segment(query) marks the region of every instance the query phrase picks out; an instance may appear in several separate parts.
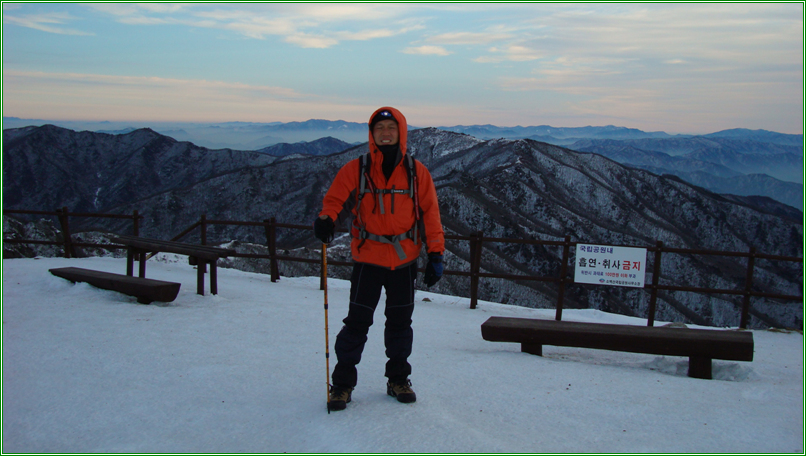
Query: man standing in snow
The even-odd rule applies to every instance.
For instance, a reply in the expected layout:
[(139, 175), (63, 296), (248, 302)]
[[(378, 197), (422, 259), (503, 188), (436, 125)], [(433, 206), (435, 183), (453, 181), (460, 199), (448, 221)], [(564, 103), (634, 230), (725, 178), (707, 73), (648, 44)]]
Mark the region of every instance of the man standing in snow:
[(357, 368), (382, 290), (386, 290), (385, 326), (384, 339), (387, 358), (385, 375), (388, 379), (387, 394), (404, 403), (415, 402), (416, 396), (410, 383), (411, 366), (407, 360), (412, 351), (413, 333), (411, 325), (414, 306), (414, 288), (417, 272), (417, 260), (424, 244), (429, 255), (423, 282), (430, 287), (439, 280), (443, 271), (444, 233), (441, 223), (435, 187), (429, 171), (422, 163), (406, 155), (407, 125), (405, 117), (395, 108), (383, 107), (373, 113), (369, 122), (369, 153), (348, 163), (341, 168), (323, 199), (323, 208), (314, 224), (314, 235), (325, 244), (332, 242), (336, 224), (352, 218), (351, 235), (351, 251), (354, 263), (351, 282), (349, 311), (335, 343), (337, 362), (332, 375), (329, 410), (343, 410), (351, 399), (351, 394), (357, 383)]

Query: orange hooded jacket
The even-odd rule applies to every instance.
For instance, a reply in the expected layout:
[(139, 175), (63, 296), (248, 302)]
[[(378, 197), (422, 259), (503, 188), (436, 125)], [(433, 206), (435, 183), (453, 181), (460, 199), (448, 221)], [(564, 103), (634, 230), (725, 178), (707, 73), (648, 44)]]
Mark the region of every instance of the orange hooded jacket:
[[(368, 233), (383, 236), (395, 236), (411, 231), (415, 223), (414, 201), (409, 195), (384, 193), (380, 196), (367, 192), (359, 205), (357, 197), (359, 192), (360, 164), (358, 158), (349, 162), (340, 169), (323, 200), (323, 208), (320, 214), (342, 223), (351, 215), (354, 222), (359, 219)], [(422, 248), (422, 232), (419, 239), (404, 239), (399, 241), (406, 258), (401, 258), (393, 245), (368, 239), (362, 240), (357, 238), (354, 233), (351, 243), (352, 258), (355, 262), (372, 264), (391, 269), (409, 265), (416, 261)], [(444, 233), (440, 217), (435, 187), (429, 171), (423, 164), (415, 160), (418, 187), (417, 191), (427, 252), (444, 253)], [(382, 107), (373, 113), (368, 124), (377, 113), (384, 110), (390, 111), (398, 124), (401, 159), (387, 181), (382, 169), (383, 155), (375, 144), (373, 132), (369, 131), (369, 149), (371, 153), (371, 166), (369, 177), (378, 189), (409, 190), (409, 177), (403, 159), (406, 153), (407, 137), (407, 123), (405, 117), (396, 108)], [(379, 197), (383, 198), (384, 211), (380, 210)]]

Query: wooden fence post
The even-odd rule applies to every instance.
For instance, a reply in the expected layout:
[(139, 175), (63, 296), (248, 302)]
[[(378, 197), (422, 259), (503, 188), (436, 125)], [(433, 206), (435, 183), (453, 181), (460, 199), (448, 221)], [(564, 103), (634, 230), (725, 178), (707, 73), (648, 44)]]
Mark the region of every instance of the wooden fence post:
[(740, 324), (740, 329), (746, 329), (749, 323), (750, 296), (754, 272), (754, 267), (756, 252), (755, 247), (751, 246), (748, 257), (746, 278), (742, 309)]
[(470, 304), (470, 309), (476, 309), (478, 298), (479, 276), (482, 252), (483, 234), (482, 230), (470, 234), (470, 271), (471, 275)]
[(568, 265), (570, 246), (570, 236), (566, 235), (564, 240), (563, 247), (562, 261), (559, 282), (559, 286), (555, 320), (561, 321), (565, 289), (566, 278), (568, 271)]
[(65, 258), (71, 258), (75, 256), (75, 252), (73, 250), (71, 235), (69, 227), (69, 212), (67, 207), (63, 207), (62, 209), (57, 209), (58, 216), (61, 226), (63, 235), (64, 253)]
[(264, 220), (268, 248), (270, 260), (270, 272), (271, 282), (276, 283), (279, 279), (279, 272), (276, 249), (276, 218), (272, 216), (272, 218)]
[[(199, 259), (197, 261), (197, 293), (202, 295), (204, 294), (203, 285), (203, 276), (207, 271), (207, 262)], [(201, 214), (199, 225), (200, 229), (200, 245), (207, 245), (207, 225), (206, 214)]]
[(654, 326), (659, 280), (661, 268), (661, 259), (663, 243), (657, 240), (653, 267), (652, 288), (648, 312), (647, 326)]
[(134, 210), (133, 215), (133, 236), (139, 236), (139, 222), (140, 216), (137, 210)]

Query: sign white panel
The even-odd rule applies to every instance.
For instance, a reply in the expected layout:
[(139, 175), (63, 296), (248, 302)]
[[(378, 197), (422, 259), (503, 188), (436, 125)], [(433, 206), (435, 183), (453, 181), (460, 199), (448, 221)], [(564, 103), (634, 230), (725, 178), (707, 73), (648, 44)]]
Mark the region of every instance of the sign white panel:
[(592, 284), (644, 288), (647, 248), (641, 248), (606, 246), (581, 243), (577, 245), (575, 268), (575, 282)]

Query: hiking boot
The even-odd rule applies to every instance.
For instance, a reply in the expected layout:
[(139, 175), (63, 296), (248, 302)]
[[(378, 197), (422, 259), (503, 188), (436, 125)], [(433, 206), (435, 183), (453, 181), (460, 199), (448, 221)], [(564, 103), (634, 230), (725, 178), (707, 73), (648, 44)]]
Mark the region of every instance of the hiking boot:
[(412, 403), (416, 401), (416, 395), (411, 386), (411, 381), (408, 379), (404, 379), (399, 381), (394, 381), (390, 380), (387, 384), (387, 394), (398, 399), (397, 400), (402, 403)]
[(353, 389), (352, 387), (340, 387), (335, 385), (331, 387), (330, 397), (330, 401), (328, 404), (329, 410), (335, 411), (344, 410), (347, 403), (351, 402), (351, 393)]

